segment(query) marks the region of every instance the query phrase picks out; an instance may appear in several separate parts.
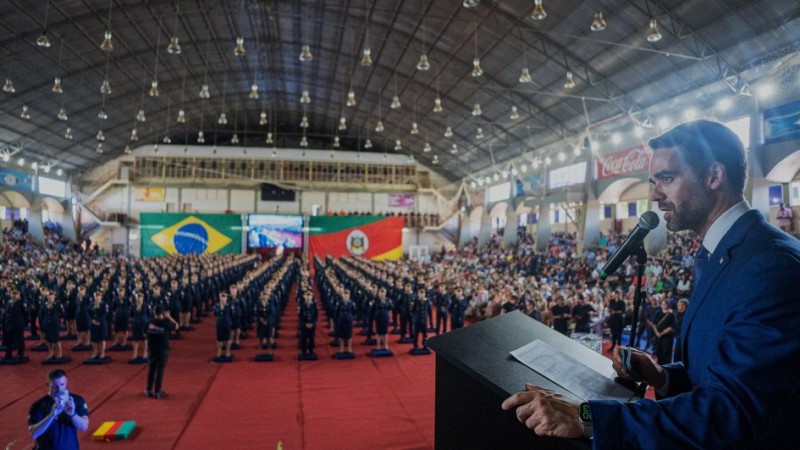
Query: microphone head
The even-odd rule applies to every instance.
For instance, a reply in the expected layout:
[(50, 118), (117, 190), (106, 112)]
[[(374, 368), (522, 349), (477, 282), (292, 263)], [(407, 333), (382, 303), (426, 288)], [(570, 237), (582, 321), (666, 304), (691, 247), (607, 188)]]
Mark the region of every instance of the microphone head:
[(651, 211), (645, 211), (640, 217), (638, 226), (646, 231), (650, 231), (656, 228), (659, 224), (660, 220), (658, 216), (655, 212)]

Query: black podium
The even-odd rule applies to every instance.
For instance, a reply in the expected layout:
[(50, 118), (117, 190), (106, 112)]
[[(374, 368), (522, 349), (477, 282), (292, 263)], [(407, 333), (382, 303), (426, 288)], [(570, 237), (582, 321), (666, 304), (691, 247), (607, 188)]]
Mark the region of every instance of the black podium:
[(587, 449), (591, 447), (589, 440), (538, 437), (517, 420), (513, 411), (504, 411), (500, 408), (503, 400), (513, 393), (523, 390), (526, 382), (554, 390), (573, 398), (570, 393), (516, 360), (510, 352), (539, 338), (565, 354), (609, 378), (614, 374), (610, 360), (519, 312), (513, 312), (428, 339), (427, 346), (436, 352), (435, 449)]

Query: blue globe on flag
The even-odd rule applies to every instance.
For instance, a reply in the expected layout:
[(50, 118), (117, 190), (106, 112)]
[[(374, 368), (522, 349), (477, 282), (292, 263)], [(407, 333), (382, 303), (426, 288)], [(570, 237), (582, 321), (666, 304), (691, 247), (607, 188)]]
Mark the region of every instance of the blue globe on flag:
[(190, 254), (202, 254), (208, 247), (209, 238), (207, 230), (201, 224), (195, 223), (189, 223), (179, 228), (174, 234), (173, 239), (174, 246), (178, 253), (183, 255)]

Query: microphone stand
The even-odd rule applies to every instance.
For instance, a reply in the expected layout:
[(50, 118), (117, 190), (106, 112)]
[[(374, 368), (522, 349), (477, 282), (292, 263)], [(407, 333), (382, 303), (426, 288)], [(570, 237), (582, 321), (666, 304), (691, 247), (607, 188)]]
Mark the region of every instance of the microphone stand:
[[(629, 347), (635, 348), (635, 338), (641, 304), (643, 299), (642, 282), (644, 275), (645, 266), (647, 262), (647, 253), (642, 242), (634, 252), (636, 258), (637, 266), (635, 285), (634, 307), (629, 342)], [(634, 391), (639, 397), (643, 398), (648, 385), (644, 382), (640, 382)]]

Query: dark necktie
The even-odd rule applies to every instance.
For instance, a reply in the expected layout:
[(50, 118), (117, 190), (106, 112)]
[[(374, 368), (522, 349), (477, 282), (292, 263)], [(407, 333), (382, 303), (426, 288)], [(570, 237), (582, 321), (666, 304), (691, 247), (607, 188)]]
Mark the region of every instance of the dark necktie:
[(694, 282), (695, 286), (696, 286), (707, 263), (708, 263), (710, 254), (708, 250), (702, 245), (698, 250), (695, 255), (694, 268)]

